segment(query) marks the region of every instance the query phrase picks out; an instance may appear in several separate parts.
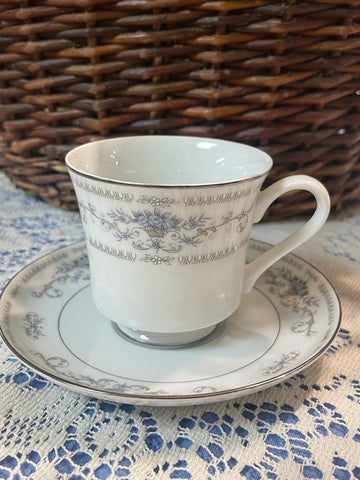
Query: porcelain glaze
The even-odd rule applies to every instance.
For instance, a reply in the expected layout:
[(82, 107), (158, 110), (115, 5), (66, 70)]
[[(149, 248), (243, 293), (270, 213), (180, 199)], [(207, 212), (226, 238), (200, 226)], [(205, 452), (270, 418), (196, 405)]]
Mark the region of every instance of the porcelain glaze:
[[(153, 405), (179, 405), (198, 404), (229, 399), (260, 390), (285, 380), (315, 361), (330, 345), (339, 327), (340, 319), (340, 306), (335, 291), (323, 275), (308, 263), (291, 254), (284, 257), (259, 278), (254, 289), (244, 297), (240, 308), (206, 338), (190, 346), (167, 350), (147, 346), (126, 340), (115, 332), (113, 323), (97, 311), (92, 301), (86, 247), (83, 242), (53, 252), (37, 260), (17, 274), (4, 289), (0, 301), (0, 334), (7, 345), (26, 365), (58, 384), (87, 395), (120, 402)], [(269, 250), (270, 246), (250, 239), (247, 258), (251, 259)]]
[[(250, 291), (257, 277), (273, 263), (314, 234), (326, 220), (329, 209), (329, 199), (325, 188), (312, 177), (294, 176), (282, 180), (263, 191), (259, 190), (273, 163), (267, 154), (255, 148), (232, 142), (194, 137), (146, 136), (119, 138), (86, 144), (73, 150), (67, 155), (66, 160), (75, 189), (86, 235), (89, 257), (93, 300), (99, 310), (133, 338), (147, 338), (148, 343), (168, 345), (191, 342), (208, 333), (238, 308), (242, 292)], [(249, 265), (245, 263), (247, 246), (252, 224), (260, 220), (269, 204), (282, 194), (302, 188), (313, 193), (317, 201), (316, 212), (303, 228)]]

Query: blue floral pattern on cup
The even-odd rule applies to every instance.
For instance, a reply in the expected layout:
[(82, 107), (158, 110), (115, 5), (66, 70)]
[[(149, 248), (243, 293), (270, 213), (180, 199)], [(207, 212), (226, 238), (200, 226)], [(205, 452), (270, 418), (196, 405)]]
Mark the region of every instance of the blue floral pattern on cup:
[(158, 257), (160, 251), (170, 254), (180, 253), (185, 247), (196, 247), (204, 242), (205, 238), (213, 239), (221, 228), (233, 223), (238, 234), (242, 233), (248, 225), (250, 210), (234, 214), (231, 210), (221, 219), (217, 221), (202, 214), (196, 215), (191, 215), (187, 218), (182, 218), (168, 211), (161, 211), (159, 207), (135, 210), (129, 213), (120, 208), (110, 210), (105, 214), (99, 214), (94, 206), (89, 203), (79, 202), (83, 220), (86, 224), (89, 220), (100, 222), (103, 229), (111, 233), (118, 242), (129, 242), (131, 247), (137, 250), (153, 252), (160, 261), (153, 262), (154, 257), (149, 254), (141, 259), (146, 262), (150, 261), (154, 264), (164, 263), (170, 265), (173, 257)]

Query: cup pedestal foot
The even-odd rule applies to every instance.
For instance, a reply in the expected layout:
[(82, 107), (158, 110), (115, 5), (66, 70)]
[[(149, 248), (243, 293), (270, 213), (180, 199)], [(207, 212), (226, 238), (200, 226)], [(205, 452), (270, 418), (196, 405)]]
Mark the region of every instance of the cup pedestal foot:
[(204, 328), (188, 332), (163, 333), (142, 331), (121, 326), (114, 322), (112, 323), (117, 333), (128, 340), (145, 345), (160, 348), (176, 348), (189, 346), (200, 341), (211, 334), (216, 329), (218, 325), (214, 325)]

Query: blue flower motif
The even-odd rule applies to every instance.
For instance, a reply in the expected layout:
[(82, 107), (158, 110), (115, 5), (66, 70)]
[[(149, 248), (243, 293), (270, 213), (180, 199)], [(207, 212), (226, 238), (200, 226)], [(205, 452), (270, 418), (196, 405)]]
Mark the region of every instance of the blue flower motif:
[(191, 219), (188, 224), (188, 226), (190, 229), (194, 229), (198, 227), (199, 225), (199, 224), (195, 219)]
[(125, 215), (120, 214), (119, 216), (118, 214), (117, 221), (121, 223), (126, 223), (127, 219)]
[(308, 289), (307, 282), (306, 282), (298, 277), (295, 276), (290, 279), (289, 280), (290, 285), (297, 296), (301, 297), (305, 297), (308, 293)]
[(153, 212), (149, 211), (135, 212), (134, 213), (135, 220), (140, 227), (148, 231), (152, 230), (151, 236), (163, 236), (167, 233), (175, 229), (179, 220), (172, 216), (168, 213), (162, 213), (156, 208)]
[(144, 215), (139, 215), (137, 218), (137, 222), (140, 226), (145, 227), (149, 226), (149, 222), (147, 217)]
[(159, 240), (160, 239), (153, 239), (152, 243), (151, 244), (152, 248), (153, 248), (157, 251), (161, 248), (161, 244)]
[(187, 245), (191, 245), (195, 242), (194, 241), (193, 237), (188, 237), (184, 236), (183, 238), (183, 242)]
[(175, 225), (173, 221), (171, 219), (167, 218), (166, 217), (163, 221), (163, 223), (164, 229), (168, 231), (173, 229)]
[(157, 215), (150, 215), (149, 220), (149, 224), (156, 227), (162, 227), (164, 223), (164, 219)]

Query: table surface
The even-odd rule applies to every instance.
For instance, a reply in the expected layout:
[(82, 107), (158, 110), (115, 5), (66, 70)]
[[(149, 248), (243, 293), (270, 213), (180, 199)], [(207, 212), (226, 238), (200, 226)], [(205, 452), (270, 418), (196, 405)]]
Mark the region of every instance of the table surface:
[[(274, 387), (235, 400), (204, 405), (183, 407), (148, 407), (106, 402), (69, 391), (46, 380), (25, 366), (0, 341), (0, 479), (137, 479), (219, 479), (262, 480), (332, 479), (341, 480), (360, 479), (360, 206), (355, 206), (331, 217), (319, 233), (305, 245), (297, 249), (296, 253), (319, 269), (333, 285), (339, 296), (343, 312), (341, 327), (332, 345), (322, 357), (301, 373)], [(79, 213), (59, 210), (14, 188), (6, 177), (0, 173), (0, 288), (4, 287), (13, 275), (33, 260), (58, 248), (84, 239)], [(296, 229), (304, 220), (297, 218), (293, 220), (269, 222), (253, 226), (252, 238), (275, 243)]]

